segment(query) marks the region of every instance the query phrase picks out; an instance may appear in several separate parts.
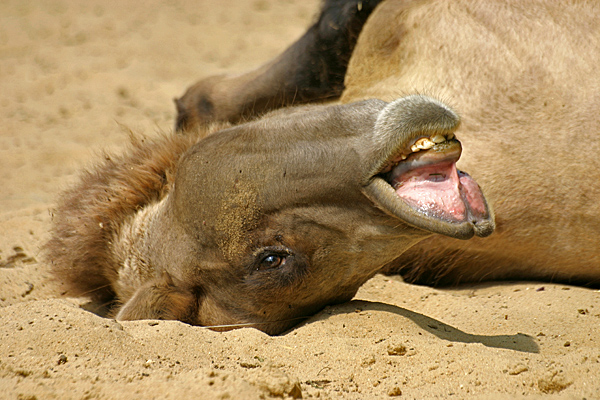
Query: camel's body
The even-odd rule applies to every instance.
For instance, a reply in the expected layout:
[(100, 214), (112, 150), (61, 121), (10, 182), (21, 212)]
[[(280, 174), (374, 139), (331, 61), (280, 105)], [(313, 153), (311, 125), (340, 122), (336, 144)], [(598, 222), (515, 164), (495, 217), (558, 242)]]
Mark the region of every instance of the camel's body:
[(439, 279), (453, 282), (501, 279), (537, 279), (600, 284), (600, 111), (600, 74), (597, 69), (600, 58), (600, 6), (595, 2), (560, 3), (548, 1), (514, 1), (474, 2), (466, 1), (410, 2), (388, 0), (379, 6), (363, 30), (349, 66), (342, 103), (368, 98), (393, 99), (407, 93), (433, 93), (455, 106), (464, 121), (457, 134), (465, 149), (459, 165), (476, 178), (491, 201), (496, 215), (497, 231), (489, 238), (466, 241), (450, 240), (437, 236), (423, 243), (419, 250), (409, 252), (393, 267), (407, 272), (408, 277), (429, 284)]

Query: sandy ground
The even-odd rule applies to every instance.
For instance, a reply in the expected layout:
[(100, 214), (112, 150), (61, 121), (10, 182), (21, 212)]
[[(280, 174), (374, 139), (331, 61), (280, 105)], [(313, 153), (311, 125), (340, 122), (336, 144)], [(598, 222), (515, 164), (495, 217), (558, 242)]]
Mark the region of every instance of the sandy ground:
[(114, 322), (85, 310), (85, 301), (58, 297), (61, 289), (48, 281), (48, 269), (39, 248), (47, 238), (52, 206), (58, 193), (74, 181), (80, 169), (93, 161), (102, 148), (118, 151), (126, 140), (122, 125), (149, 135), (170, 130), (174, 122), (173, 98), (201, 76), (252, 68), (277, 54), (301, 34), (313, 18), (319, 3), (315, 0), (223, 0), (219, 1), (151, 0), (142, 3), (129, 0), (3, 0), (0, 7), (0, 399), (146, 399), (303, 397), (356, 399), (396, 397), (407, 398), (479, 398), (508, 399), (524, 396), (567, 399), (600, 398), (600, 294), (593, 290), (545, 283), (511, 283), (480, 285), (443, 290), (407, 285), (400, 278), (378, 276), (366, 284), (351, 303), (330, 307), (287, 334), (272, 338), (252, 328), (221, 333), (172, 321)]

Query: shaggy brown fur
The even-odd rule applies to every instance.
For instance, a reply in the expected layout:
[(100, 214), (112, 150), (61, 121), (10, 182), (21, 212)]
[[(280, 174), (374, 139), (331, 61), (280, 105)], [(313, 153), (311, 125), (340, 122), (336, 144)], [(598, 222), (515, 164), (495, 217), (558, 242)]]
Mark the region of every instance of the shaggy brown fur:
[(188, 135), (160, 135), (156, 138), (150, 139), (130, 133), (130, 147), (121, 155), (104, 154), (101, 163), (82, 173), (79, 183), (63, 193), (59, 202), (53, 213), (51, 239), (44, 248), (51, 263), (53, 273), (57, 279), (67, 284), (67, 295), (72, 296), (86, 296), (101, 302), (108, 302), (114, 299), (114, 289), (111, 285), (116, 279), (116, 269), (121, 260), (115, 260), (110, 247), (113, 239), (121, 224), (143, 207), (158, 201), (168, 192), (173, 180), (179, 158), (187, 149), (203, 137), (223, 126), (219, 125)]

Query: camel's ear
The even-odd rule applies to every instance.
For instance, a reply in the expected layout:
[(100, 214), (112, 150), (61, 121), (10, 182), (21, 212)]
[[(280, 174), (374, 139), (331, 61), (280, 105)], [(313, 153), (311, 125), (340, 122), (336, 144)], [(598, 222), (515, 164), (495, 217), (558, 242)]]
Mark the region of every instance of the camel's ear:
[(178, 320), (190, 323), (197, 308), (195, 296), (190, 292), (175, 286), (170, 275), (165, 272), (161, 277), (150, 281), (139, 288), (134, 294), (118, 311), (116, 318), (118, 320), (132, 320), (149, 319), (172, 320)]

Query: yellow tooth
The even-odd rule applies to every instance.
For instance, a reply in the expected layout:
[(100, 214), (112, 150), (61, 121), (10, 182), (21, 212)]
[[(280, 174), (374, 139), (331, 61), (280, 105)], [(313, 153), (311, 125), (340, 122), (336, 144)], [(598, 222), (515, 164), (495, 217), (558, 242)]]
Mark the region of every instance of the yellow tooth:
[(430, 148), (434, 147), (435, 143), (429, 139), (427, 138), (426, 137), (423, 141), (422, 148), (425, 149), (430, 149)]
[(432, 141), (437, 144), (441, 143), (447, 140), (446, 139), (444, 136), (443, 136), (439, 134), (437, 134), (432, 137), (431, 138)]
[(417, 140), (413, 146), (410, 147), (413, 152), (418, 150), (414, 149), (425, 150), (432, 148), (435, 144), (434, 142), (427, 138), (422, 138), (418, 140)]
[(415, 144), (411, 146), (411, 151), (414, 152), (419, 152), (420, 150), (420, 149), (417, 144)]

